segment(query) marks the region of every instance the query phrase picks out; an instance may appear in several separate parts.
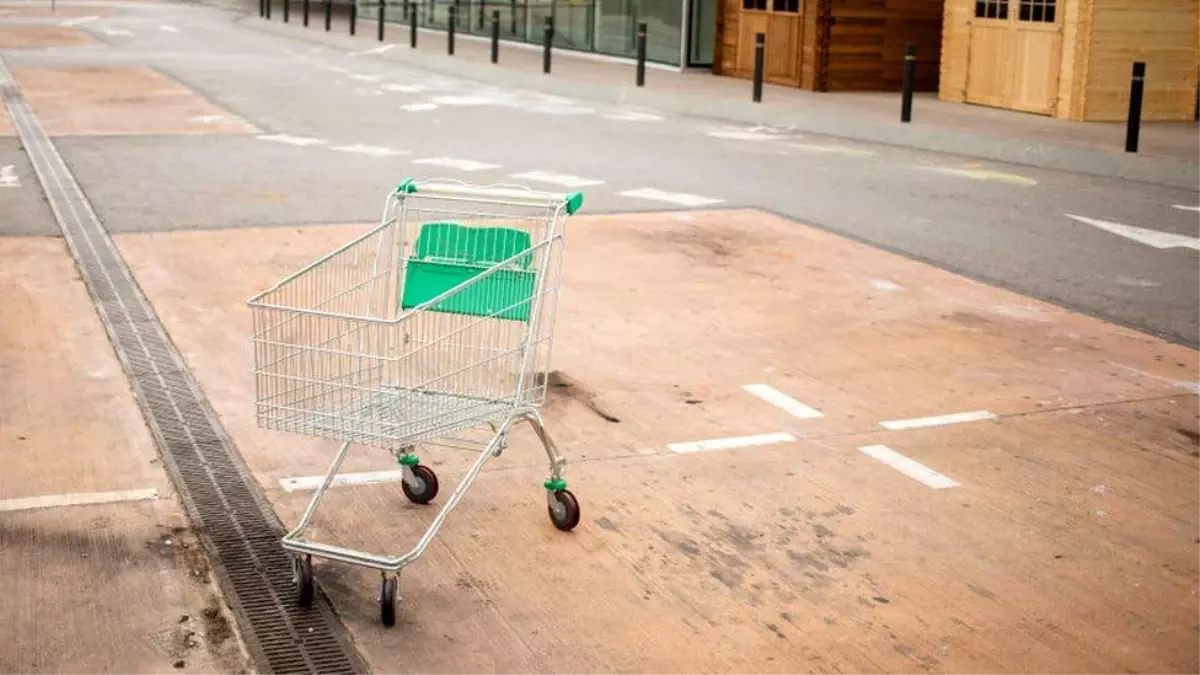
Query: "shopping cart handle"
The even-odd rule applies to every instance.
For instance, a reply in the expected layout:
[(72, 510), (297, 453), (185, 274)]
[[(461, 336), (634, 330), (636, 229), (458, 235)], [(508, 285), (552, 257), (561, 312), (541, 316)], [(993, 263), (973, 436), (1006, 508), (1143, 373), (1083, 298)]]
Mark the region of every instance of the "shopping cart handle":
[(396, 189), (397, 194), (405, 195), (420, 194), (424, 196), (441, 196), (468, 199), (492, 199), (533, 206), (563, 207), (569, 215), (574, 215), (582, 206), (584, 199), (583, 193), (577, 191), (569, 194), (538, 191), (519, 186), (509, 185), (477, 186), (450, 180), (441, 180), (419, 183), (410, 177), (399, 184)]

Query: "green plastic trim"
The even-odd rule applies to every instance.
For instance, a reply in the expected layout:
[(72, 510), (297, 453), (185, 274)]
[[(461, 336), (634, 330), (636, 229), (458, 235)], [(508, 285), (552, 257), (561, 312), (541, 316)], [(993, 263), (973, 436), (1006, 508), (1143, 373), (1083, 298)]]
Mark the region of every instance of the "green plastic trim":
[(411, 178), (407, 178), (397, 186), (397, 193), (404, 194), (415, 194), (418, 190), (416, 182)]
[(402, 466), (413, 467), (419, 464), (419, 459), (417, 455), (409, 453), (398, 457), (398, 464)]
[(567, 196), (565, 206), (568, 215), (574, 215), (582, 206), (584, 201), (584, 197), (582, 192), (577, 191)]
[(567, 487), (567, 482), (563, 479), (556, 479), (552, 478), (546, 480), (543, 485), (545, 489), (554, 492), (559, 492), (565, 490)]

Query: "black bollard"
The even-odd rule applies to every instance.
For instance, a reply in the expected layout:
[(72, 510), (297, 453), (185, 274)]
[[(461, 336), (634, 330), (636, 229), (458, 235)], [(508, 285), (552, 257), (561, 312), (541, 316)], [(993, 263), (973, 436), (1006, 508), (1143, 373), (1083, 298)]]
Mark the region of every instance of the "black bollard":
[(284, 23), (289, 23), (290, 17), (290, 0), (283, 0), (283, 19)]
[(325, 0), (324, 9), (324, 30), (327, 32), (331, 30), (332, 0)]
[(544, 31), (543, 71), (544, 74), (549, 74), (551, 71), (551, 48), (553, 37), (554, 28), (552, 15), (545, 18)]
[(349, 25), (349, 34), (353, 37), (356, 33), (357, 11), (357, 0), (351, 0), (349, 10), (350, 8)]
[(385, 20), (386, 0), (379, 0), (378, 7), (377, 37), (380, 42), (384, 41), (385, 33), (385, 29), (384, 24)]
[(1125, 150), (1130, 153), (1136, 153), (1138, 149), (1141, 119), (1141, 112), (1143, 99), (1145, 74), (1146, 67), (1144, 62), (1134, 62), (1132, 68), (1132, 75)]
[(449, 55), (453, 55), (455, 51), (455, 35), (457, 12), (457, 8), (455, 5), (451, 5), (448, 9), (448, 36), (447, 47)]
[(904, 65), (902, 76), (902, 100), (901, 123), (910, 123), (912, 116), (913, 90), (914, 86), (916, 57), (916, 44), (908, 43), (905, 48)]
[(304, 27), (309, 27), (310, 9), (310, 0), (303, 0), (302, 5), (302, 18)]
[(637, 54), (636, 77), (636, 86), (643, 87), (645, 83), (645, 71), (647, 36), (647, 23), (639, 23), (637, 30)]
[(481, 31), (483, 30), (485, 24), (485, 20), (486, 0), (479, 0), (478, 23), (478, 30)]
[(765, 33), (756, 33), (755, 40), (755, 53), (752, 96), (753, 102), (761, 102), (762, 98), (764, 68), (765, 46)]
[(265, 0), (265, 15), (266, 19), (270, 20), (271, 16), (272, 8), (272, 0)]
[(408, 6), (409, 10), (410, 32), (410, 47), (415, 49), (417, 46), (418, 4), (413, 3)]
[(517, 0), (510, 0), (510, 34), (515, 36), (517, 32)]
[(259, 0), (259, 5), (260, 17), (265, 17), (265, 0)]
[(498, 63), (499, 40), (500, 30), (500, 14), (499, 10), (493, 10), (492, 14), (491, 55), (491, 63), (495, 64)]

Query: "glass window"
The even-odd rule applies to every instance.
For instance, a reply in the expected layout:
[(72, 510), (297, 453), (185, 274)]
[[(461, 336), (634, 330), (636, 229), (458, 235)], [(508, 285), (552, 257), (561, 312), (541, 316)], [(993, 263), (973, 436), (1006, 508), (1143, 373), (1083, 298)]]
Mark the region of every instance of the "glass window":
[(1008, 0), (976, 0), (975, 13), (975, 18), (1000, 19), (1008, 19)]
[(1056, 0), (1021, 0), (1018, 19), (1022, 21), (1050, 23), (1054, 23), (1056, 18)]
[[(597, 2), (595, 23), (595, 51), (621, 56), (632, 57), (636, 56), (637, 32), (638, 23), (647, 23), (647, 60), (675, 65), (679, 64), (683, 32), (683, 14), (681, 0), (580, 0), (585, 4)], [(557, 11), (560, 19), (566, 2), (559, 0)]]
[(789, 12), (794, 13), (799, 11), (799, 0), (773, 0), (772, 7), (773, 11), (778, 12)]

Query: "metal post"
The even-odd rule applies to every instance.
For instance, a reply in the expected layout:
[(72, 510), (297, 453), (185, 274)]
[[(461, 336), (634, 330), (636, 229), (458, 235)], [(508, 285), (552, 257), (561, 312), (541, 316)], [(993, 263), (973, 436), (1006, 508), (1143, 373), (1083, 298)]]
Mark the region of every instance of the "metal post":
[(491, 63), (495, 64), (498, 63), (499, 40), (500, 30), (500, 10), (493, 10), (492, 14), (491, 57)]
[(645, 70), (647, 39), (647, 23), (639, 23), (637, 31), (637, 49), (636, 80), (636, 86), (643, 87), (645, 83)]
[(324, 9), (324, 28), (327, 33), (331, 28), (332, 0), (325, 0)]
[(303, 26), (307, 27), (309, 26), (310, 10), (310, 0), (303, 0), (302, 4)]
[(545, 19), (544, 32), (543, 70), (543, 73), (548, 74), (551, 72), (551, 49), (554, 27), (553, 17), (548, 15)]
[(271, 17), (272, 5), (272, 0), (264, 0), (265, 4), (265, 18), (269, 21)]
[(260, 17), (265, 17), (265, 0), (259, 0), (259, 5)]
[(481, 31), (483, 30), (485, 23), (486, 0), (479, 0), (478, 23), (478, 30)]
[(510, 34), (515, 36), (517, 32), (517, 0), (510, 0)]
[(417, 46), (418, 22), (418, 9), (419, 5), (414, 2), (408, 6), (410, 14), (409, 13), (410, 29), (410, 47), (415, 49)]
[(386, 0), (379, 0), (378, 7), (377, 37), (380, 42), (384, 41), (385, 33), (385, 29), (384, 24), (385, 20)]
[(283, 19), (284, 23), (289, 23), (290, 19), (290, 0), (283, 0)]
[(912, 114), (913, 92), (916, 61), (916, 44), (908, 43), (905, 48), (904, 63), (902, 78), (902, 99), (901, 122), (906, 123), (911, 122)]
[(453, 55), (455, 50), (455, 35), (457, 12), (457, 7), (452, 4), (448, 9), (448, 38), (447, 47), (449, 55)]
[(1126, 152), (1137, 153), (1139, 140), (1146, 65), (1142, 62), (1134, 62), (1132, 68), (1132, 76), (1125, 148)]
[(357, 0), (350, 0), (349, 35), (353, 36), (356, 34), (357, 6)]
[(755, 54), (752, 97), (753, 102), (761, 102), (762, 98), (764, 68), (765, 46), (765, 33), (756, 33), (755, 40)]

